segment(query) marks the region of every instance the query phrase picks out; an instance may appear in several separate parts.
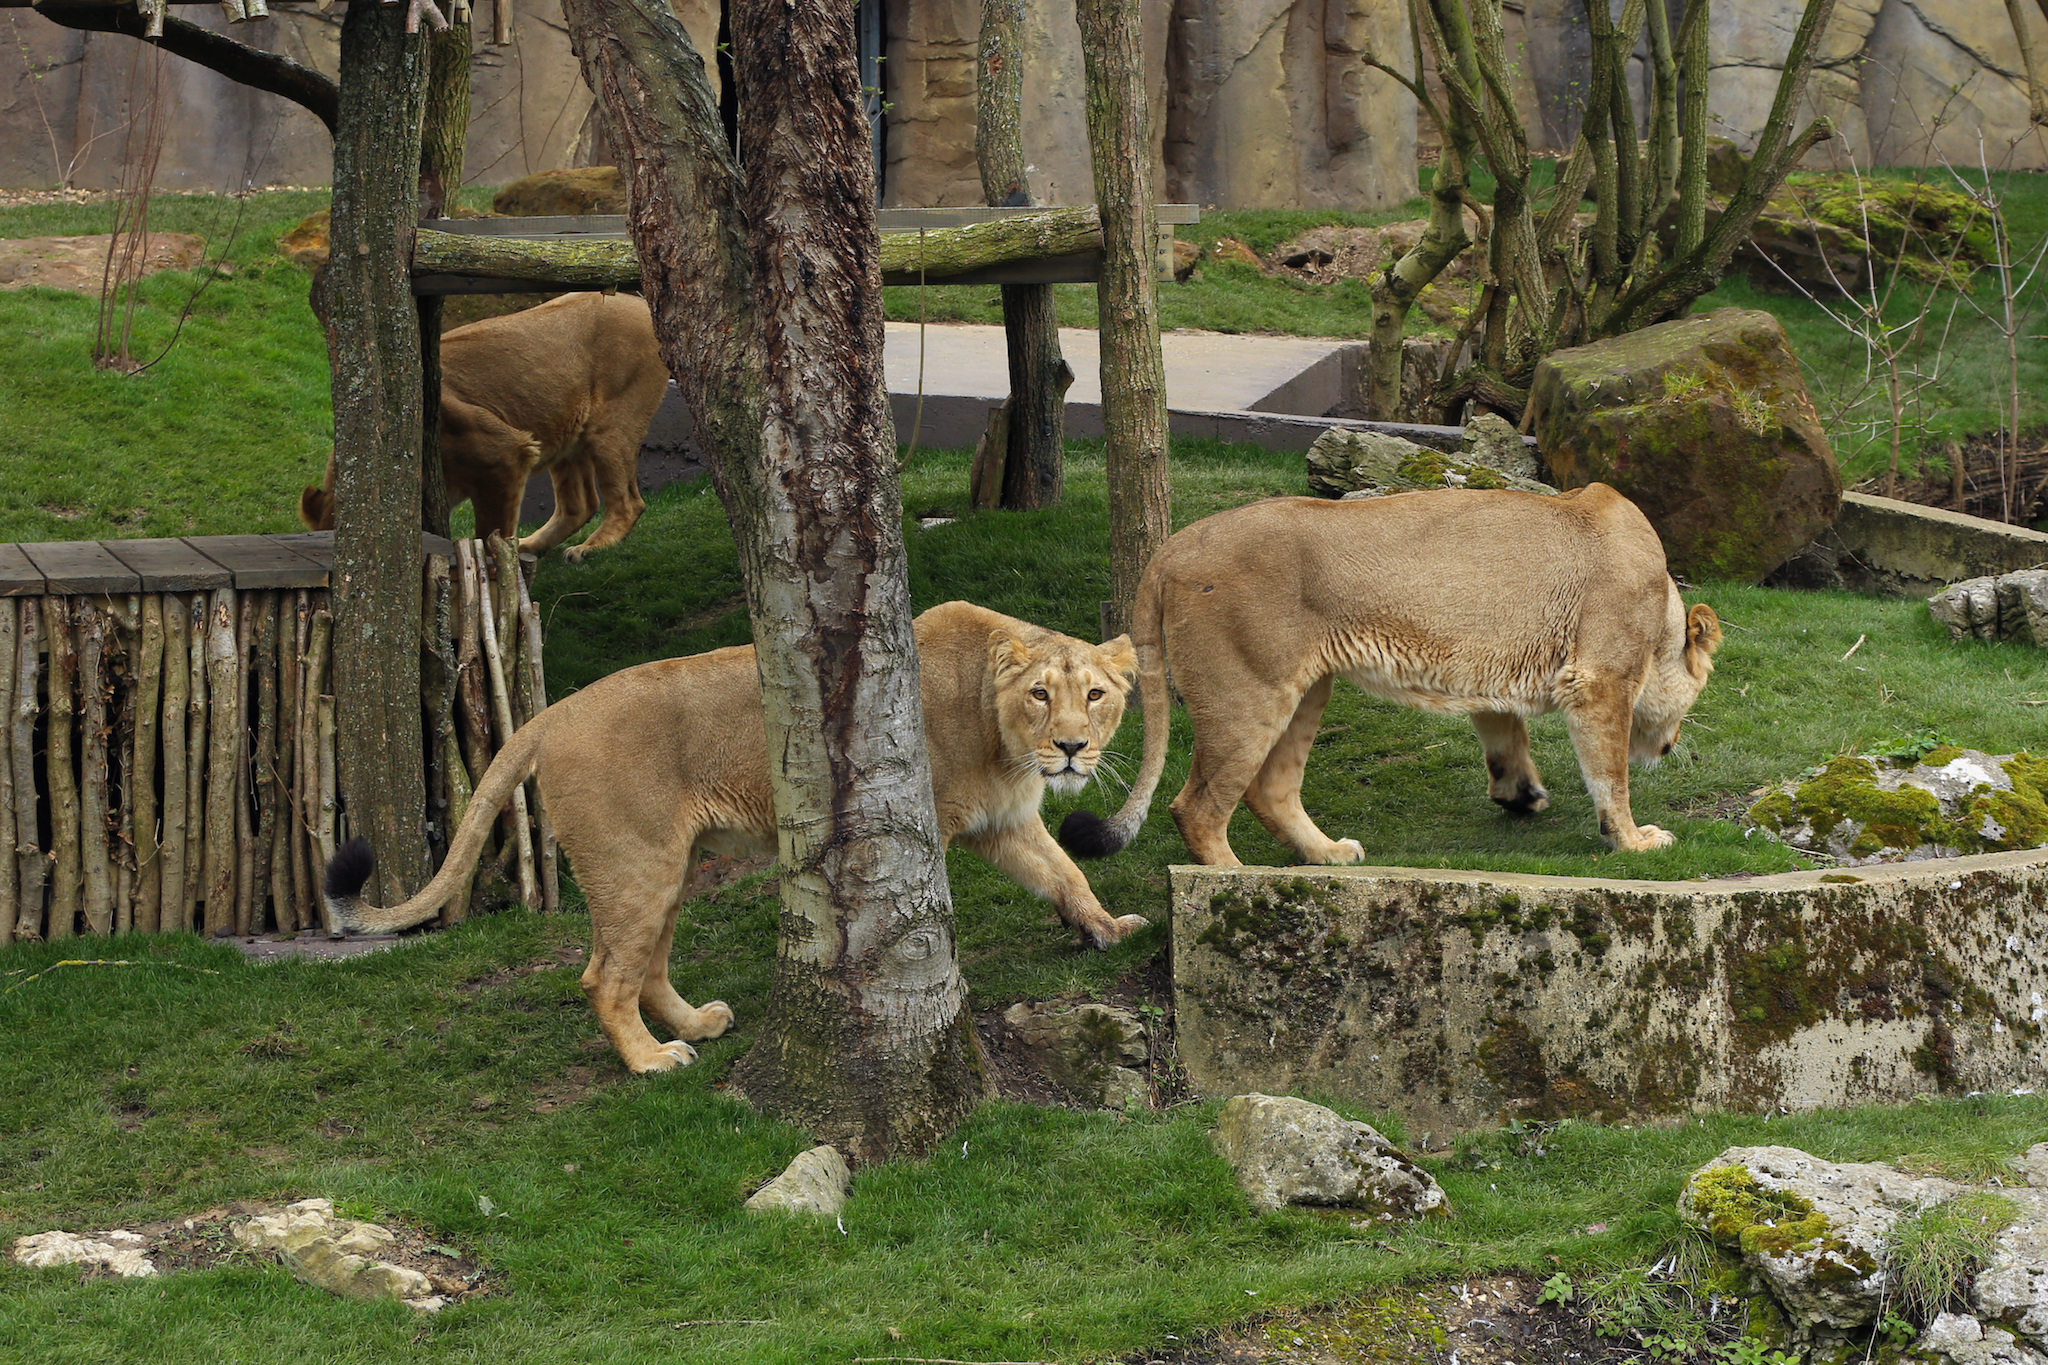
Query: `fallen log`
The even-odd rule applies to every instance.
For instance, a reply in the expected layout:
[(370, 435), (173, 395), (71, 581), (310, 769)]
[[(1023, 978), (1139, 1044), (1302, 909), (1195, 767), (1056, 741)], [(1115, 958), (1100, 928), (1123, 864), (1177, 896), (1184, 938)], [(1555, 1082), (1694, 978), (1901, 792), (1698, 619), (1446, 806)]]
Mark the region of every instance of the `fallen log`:
[[(1099, 253), (1103, 243), (1095, 207), (1090, 206), (1014, 216), (966, 226), (880, 234), (880, 259), (885, 284), (936, 283), (985, 269)], [(632, 242), (581, 237), (522, 238), (421, 229), (415, 236), (412, 263), (413, 275), (464, 276), (541, 282), (557, 288), (613, 288), (636, 285), (642, 271)]]

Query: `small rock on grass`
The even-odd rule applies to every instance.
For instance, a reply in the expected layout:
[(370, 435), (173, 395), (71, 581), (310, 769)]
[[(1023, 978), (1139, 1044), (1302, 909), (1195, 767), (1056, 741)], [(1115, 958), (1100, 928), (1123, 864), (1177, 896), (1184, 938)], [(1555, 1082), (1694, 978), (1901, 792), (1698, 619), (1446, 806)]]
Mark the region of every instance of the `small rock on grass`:
[(823, 1218), (836, 1218), (844, 1206), (850, 1192), (852, 1176), (843, 1156), (830, 1145), (822, 1145), (797, 1155), (785, 1170), (746, 1201), (745, 1209), (757, 1213), (773, 1210), (810, 1214)]
[(12, 1255), (18, 1263), (33, 1267), (54, 1267), (78, 1265), (91, 1269), (102, 1269), (120, 1277), (150, 1277), (159, 1273), (146, 1255), (147, 1239), (131, 1231), (113, 1230), (90, 1236), (54, 1230), (16, 1239)]
[(1269, 1212), (1288, 1205), (1359, 1208), (1386, 1222), (1449, 1214), (1446, 1197), (1433, 1178), (1369, 1125), (1346, 1120), (1331, 1110), (1301, 1099), (1252, 1093), (1234, 1097), (1223, 1105), (1214, 1141), (1219, 1154), (1236, 1169), (1239, 1183), (1256, 1209)]

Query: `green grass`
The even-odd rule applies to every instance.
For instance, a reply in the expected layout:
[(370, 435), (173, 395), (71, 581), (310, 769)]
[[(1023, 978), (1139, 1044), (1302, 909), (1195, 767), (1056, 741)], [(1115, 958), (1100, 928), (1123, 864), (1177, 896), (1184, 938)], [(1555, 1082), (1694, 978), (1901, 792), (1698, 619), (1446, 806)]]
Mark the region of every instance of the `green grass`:
[[(1507, 1269), (1586, 1276), (1653, 1259), (1684, 1238), (1673, 1209), (1684, 1176), (1729, 1145), (1785, 1143), (1836, 1161), (1893, 1158), (1956, 1166), (2048, 1138), (2048, 1102), (1989, 1098), (1775, 1119), (1726, 1115), (1638, 1130), (1568, 1123), (1534, 1144), (1508, 1132), (1472, 1137), (1451, 1157), (1424, 1160), (1447, 1190), (1457, 1216), (1420, 1227), (1359, 1231), (1345, 1216), (1252, 1214), (1208, 1143), (1212, 1106), (1134, 1117), (987, 1104), (930, 1159), (866, 1169), (838, 1227), (743, 1215), (739, 1200), (808, 1143), (718, 1092), (759, 1017), (772, 955), (773, 918), (725, 896), (696, 912), (676, 954), (677, 982), (693, 999), (721, 993), (739, 1009), (740, 1027), (687, 1071), (633, 1079), (602, 1044), (577, 987), (579, 918), (500, 915), (347, 963), (250, 965), (229, 948), (173, 936), (121, 945), (133, 965), (49, 969), (76, 946), (34, 945), (0, 953), (0, 1027), (12, 1055), (0, 1078), (0, 1242), (52, 1227), (95, 1229), (196, 1214), (235, 1201), (330, 1196), (354, 1213), (410, 1222), (487, 1263), (496, 1292), (430, 1319), (394, 1305), (355, 1305), (294, 1284), (282, 1269), (249, 1262), (148, 1282), (79, 1281), (75, 1273), (0, 1265), (0, 1356), (12, 1362), (378, 1362), (392, 1360), (801, 1362), (899, 1354), (997, 1360), (1101, 1360), (1262, 1312), (1346, 1299), (1405, 1281)], [(567, 1089), (580, 1098), (542, 1113), (535, 1104)], [(766, 1322), (677, 1328), (674, 1323), (765, 1318)]]
[[(1590, 1275), (1651, 1261), (1682, 1239), (1672, 1207), (1684, 1175), (1730, 1144), (1785, 1143), (1840, 1161), (1912, 1156), (1920, 1169), (1981, 1172), (2048, 1135), (2048, 1102), (2004, 1097), (1764, 1120), (1724, 1115), (1642, 1131), (1567, 1124), (1534, 1149), (1509, 1133), (1477, 1137), (1433, 1166), (1458, 1212), (1451, 1222), (1362, 1236), (1344, 1217), (1251, 1214), (1208, 1145), (1209, 1106), (1131, 1117), (988, 1104), (933, 1159), (864, 1171), (840, 1230), (741, 1215), (737, 1203), (807, 1142), (718, 1092), (766, 1003), (777, 908), (757, 877), (686, 908), (673, 967), (685, 995), (731, 1001), (741, 1023), (684, 1073), (630, 1079), (602, 1042), (577, 987), (580, 917), (493, 916), (365, 960), (250, 966), (229, 949), (178, 936), (118, 944), (133, 966), (53, 966), (82, 945), (24, 945), (0, 954), (0, 1241), (57, 1226), (83, 1230), (198, 1213), (230, 1201), (328, 1195), (352, 1209), (410, 1222), (485, 1258), (499, 1292), (434, 1318), (331, 1299), (255, 1263), (141, 1284), (0, 1265), (0, 1359), (11, 1361), (802, 1361), (897, 1354), (982, 1359), (1105, 1359), (1265, 1311), (1350, 1297), (1410, 1280), (1505, 1269)], [(1677, 830), (1676, 848), (1647, 856), (1603, 851), (1560, 724), (1538, 722), (1533, 740), (1556, 804), (1533, 821), (1508, 821), (1489, 803), (1470, 726), (1378, 704), (1341, 685), (1309, 771), (1307, 800), (1333, 834), (1362, 837), (1374, 861), (1663, 877), (1793, 865), (1790, 855), (1694, 813), (1830, 755), (1929, 730), (1996, 752), (2036, 739), (2048, 668), (2038, 652), (1945, 641), (1918, 603), (1708, 585), (1730, 635), (1679, 752), (1635, 786), (1637, 816)], [(170, 357), (137, 380), (89, 369), (92, 302), (41, 290), (0, 292), (0, 405), (9, 415), (8, 479), (0, 480), (0, 540), (290, 529), (298, 485), (316, 476), (329, 433), (320, 341), (304, 306), (305, 274), (277, 260), (271, 242), (316, 200), (278, 193), (251, 198), (226, 277), (209, 284)], [(702, 484), (661, 491), (627, 544), (578, 567), (547, 560), (537, 580), (556, 695), (627, 664), (746, 639), (734, 552), (716, 501)], [(961, 518), (909, 536), (916, 605), (962, 596), (1084, 636), (1107, 589), (1101, 452), (1074, 448), (1064, 506), (1036, 514), (967, 513), (965, 455), (921, 452), (905, 470), (905, 508)], [(1043, 906), (965, 854), (950, 860), (963, 968), (979, 1010), (1021, 997), (1104, 991), (1156, 961), (1165, 937), (1156, 925), (1104, 954), (1081, 950)], [(1298, 457), (1184, 441), (1175, 448), (1177, 520), (1301, 486)], [(1130, 850), (1089, 870), (1106, 905), (1163, 919), (1167, 865), (1186, 856), (1161, 809)], [(0, 210), (0, 235), (104, 230), (104, 208)], [(163, 199), (159, 225), (227, 239), (221, 201)], [(160, 342), (197, 281), (187, 274), (153, 281), (142, 331)], [(1232, 835), (1248, 862), (1280, 862), (1282, 852), (1242, 815)], [(1187, 734), (1179, 733), (1161, 804), (1184, 776)], [(1290, 234), (1296, 221), (1265, 214), (1242, 233)], [(1136, 759), (1135, 719), (1118, 746)]]

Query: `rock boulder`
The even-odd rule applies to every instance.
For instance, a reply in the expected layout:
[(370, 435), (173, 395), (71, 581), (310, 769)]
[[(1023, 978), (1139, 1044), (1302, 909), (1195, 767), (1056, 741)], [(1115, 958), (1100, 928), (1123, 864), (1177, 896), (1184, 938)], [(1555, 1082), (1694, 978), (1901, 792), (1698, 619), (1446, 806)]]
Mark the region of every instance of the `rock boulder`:
[(1435, 1180), (1368, 1124), (1345, 1120), (1333, 1111), (1301, 1099), (1252, 1093), (1233, 1097), (1222, 1108), (1213, 1141), (1220, 1155), (1236, 1169), (1239, 1183), (1256, 1210), (1273, 1211), (1288, 1205), (1356, 1208), (1385, 1221), (1449, 1215), (1447, 1200)]
[(1604, 481), (1634, 501), (1657, 529), (1675, 575), (1756, 582), (1831, 525), (1840, 507), (1843, 482), (1779, 322), (1765, 312), (1728, 308), (1553, 353), (1538, 364), (1531, 391), (1533, 430), (1547, 466), (1562, 488)]
[(832, 1146), (822, 1145), (798, 1154), (784, 1171), (757, 1191), (744, 1204), (748, 1212), (759, 1213), (775, 1210), (792, 1213), (802, 1213), (824, 1218), (837, 1218), (851, 1191), (852, 1176), (844, 1157)]
[(493, 212), (508, 216), (553, 216), (618, 215), (627, 212), (627, 190), (619, 169), (613, 166), (591, 166), (571, 169), (550, 170), (528, 175), (503, 186), (492, 199)]
[(1496, 489), (1513, 488), (1553, 495), (1557, 490), (1519, 472), (1508, 472), (1499, 465), (1513, 463), (1526, 472), (1534, 463), (1525, 453), (1499, 444), (1493, 433), (1468, 427), (1463, 451), (1458, 456), (1427, 448), (1385, 433), (1334, 427), (1318, 437), (1305, 456), (1311, 493), (1326, 497), (1375, 496), (1396, 492), (1447, 488)]
[(1126, 1009), (1090, 1001), (1070, 1007), (1019, 1002), (1005, 1011), (1004, 1022), (1021, 1055), (1037, 1070), (1082, 1103), (1120, 1109), (1147, 1101), (1149, 1085), (1142, 1071), (1150, 1055), (1147, 1033), (1136, 1015)]

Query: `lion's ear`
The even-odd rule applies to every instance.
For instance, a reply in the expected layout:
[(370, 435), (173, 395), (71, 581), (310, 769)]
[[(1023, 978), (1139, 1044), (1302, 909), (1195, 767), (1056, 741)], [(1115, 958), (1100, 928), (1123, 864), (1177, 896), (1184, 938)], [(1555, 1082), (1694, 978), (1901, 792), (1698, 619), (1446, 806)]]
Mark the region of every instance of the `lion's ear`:
[(989, 633), (989, 657), (991, 669), (997, 678), (1001, 679), (1024, 669), (1031, 661), (1031, 652), (1022, 640), (1003, 627), (995, 627)]
[(1709, 605), (1702, 603), (1692, 607), (1687, 618), (1687, 646), (1711, 656), (1722, 642), (1723, 634), (1717, 615)]
[(299, 515), (301, 520), (309, 529), (317, 531), (331, 529), (331, 505), (328, 494), (318, 486), (308, 486), (303, 489), (299, 505)]
[(1128, 680), (1135, 677), (1138, 666), (1137, 656), (1129, 636), (1125, 633), (1097, 647), (1098, 658), (1105, 667)]

